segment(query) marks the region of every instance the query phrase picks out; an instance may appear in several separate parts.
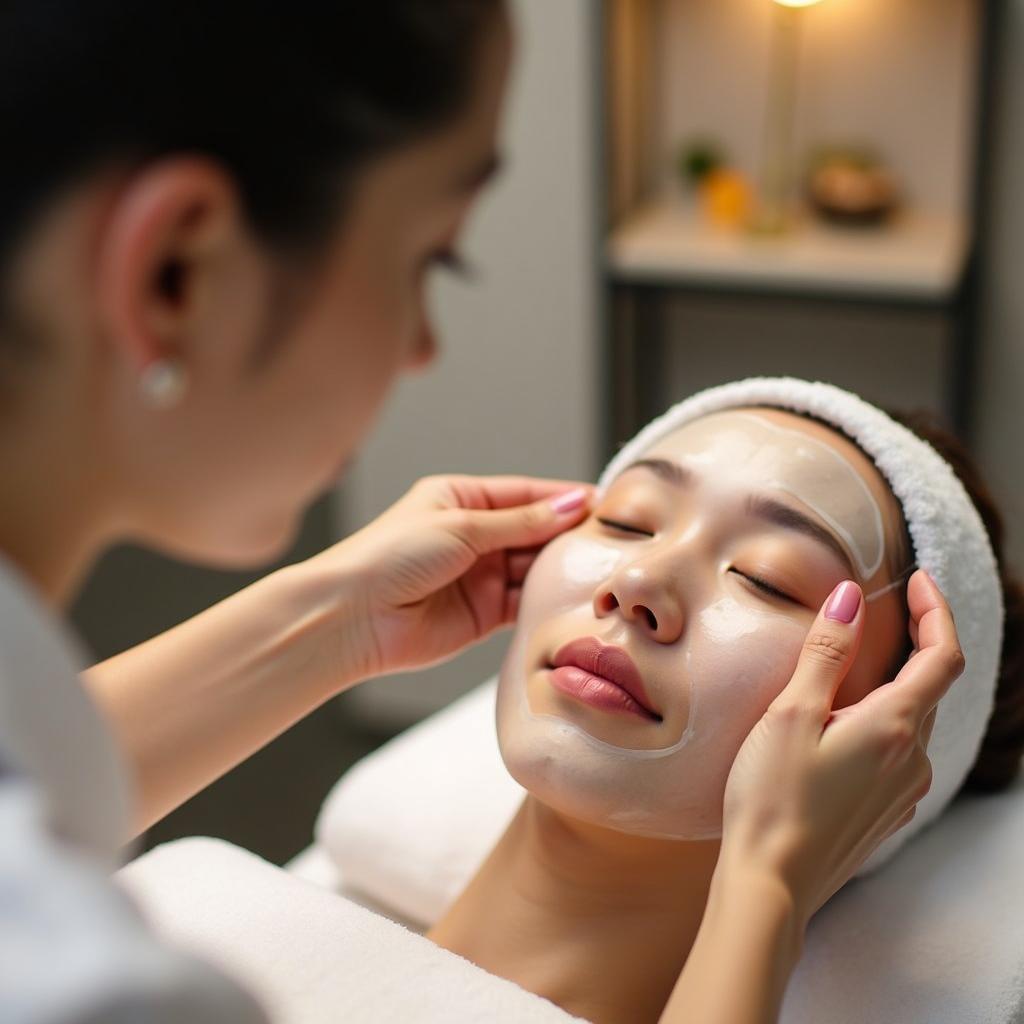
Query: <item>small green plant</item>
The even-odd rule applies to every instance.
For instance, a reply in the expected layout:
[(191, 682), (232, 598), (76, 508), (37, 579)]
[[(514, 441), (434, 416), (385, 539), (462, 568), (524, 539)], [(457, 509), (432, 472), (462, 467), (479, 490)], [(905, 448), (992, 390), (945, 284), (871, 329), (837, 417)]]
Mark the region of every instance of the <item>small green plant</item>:
[(678, 147), (676, 167), (680, 178), (691, 188), (696, 188), (708, 175), (724, 166), (726, 162), (725, 155), (720, 146), (711, 139), (685, 139)]

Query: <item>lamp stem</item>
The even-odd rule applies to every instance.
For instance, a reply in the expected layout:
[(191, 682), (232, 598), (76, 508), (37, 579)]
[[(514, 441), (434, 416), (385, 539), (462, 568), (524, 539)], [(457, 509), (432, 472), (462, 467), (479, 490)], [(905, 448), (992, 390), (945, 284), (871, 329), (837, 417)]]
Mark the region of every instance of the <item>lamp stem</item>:
[(759, 232), (778, 233), (785, 230), (789, 219), (789, 206), (794, 178), (795, 125), (798, 90), (802, 10), (774, 4), (774, 19), (769, 80), (767, 93), (761, 175), (761, 200), (752, 227)]

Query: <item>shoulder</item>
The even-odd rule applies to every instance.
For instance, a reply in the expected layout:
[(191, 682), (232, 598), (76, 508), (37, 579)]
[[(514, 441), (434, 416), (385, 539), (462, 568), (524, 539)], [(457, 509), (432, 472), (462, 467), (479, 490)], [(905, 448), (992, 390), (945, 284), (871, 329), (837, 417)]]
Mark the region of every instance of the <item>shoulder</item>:
[(163, 945), (148, 929), (128, 896), (116, 888), (93, 859), (64, 845), (47, 828), (45, 798), (38, 785), (0, 765), (0, 906), (0, 948), (6, 951), (0, 962), (0, 1020), (16, 1024), (86, 1024), (125, 1021), (255, 1024), (266, 1019), (254, 1001), (210, 966)]

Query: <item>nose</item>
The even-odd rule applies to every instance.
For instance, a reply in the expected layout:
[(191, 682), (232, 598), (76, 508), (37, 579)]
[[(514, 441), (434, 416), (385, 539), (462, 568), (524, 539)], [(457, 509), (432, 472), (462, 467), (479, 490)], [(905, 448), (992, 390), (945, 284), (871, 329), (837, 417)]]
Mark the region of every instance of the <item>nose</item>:
[(667, 584), (666, 577), (649, 564), (639, 560), (619, 567), (595, 594), (593, 605), (595, 617), (602, 618), (618, 614), (658, 642), (668, 644), (675, 642), (681, 635), (686, 621), (681, 596)]

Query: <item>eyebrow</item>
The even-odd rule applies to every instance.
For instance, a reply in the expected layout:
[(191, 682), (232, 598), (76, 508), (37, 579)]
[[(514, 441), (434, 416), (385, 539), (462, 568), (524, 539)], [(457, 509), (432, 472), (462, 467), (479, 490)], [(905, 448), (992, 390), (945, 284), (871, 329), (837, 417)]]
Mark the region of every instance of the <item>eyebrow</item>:
[(829, 548), (840, 560), (847, 570), (849, 579), (859, 579), (859, 574), (855, 572), (850, 557), (833, 533), (797, 509), (769, 497), (760, 495), (749, 495), (744, 508), (750, 515), (786, 529), (806, 535)]
[[(825, 546), (838, 557), (853, 579), (858, 578), (848, 553), (832, 532), (799, 510), (768, 496), (751, 494), (746, 498), (745, 512), (753, 517), (791, 531), (803, 534)], [(640, 459), (630, 464), (622, 472), (638, 468), (647, 469), (674, 487), (686, 487), (693, 483), (693, 472), (673, 461), (660, 458)]]
[(491, 152), (485, 159), (481, 161), (467, 174), (460, 177), (456, 183), (455, 191), (461, 193), (473, 193), (496, 177), (503, 165), (503, 158), (498, 152)]
[(693, 475), (691, 471), (678, 463), (662, 458), (645, 458), (634, 462), (627, 466), (619, 475), (637, 468), (644, 468), (649, 470), (671, 485), (678, 487), (685, 487), (692, 483)]

